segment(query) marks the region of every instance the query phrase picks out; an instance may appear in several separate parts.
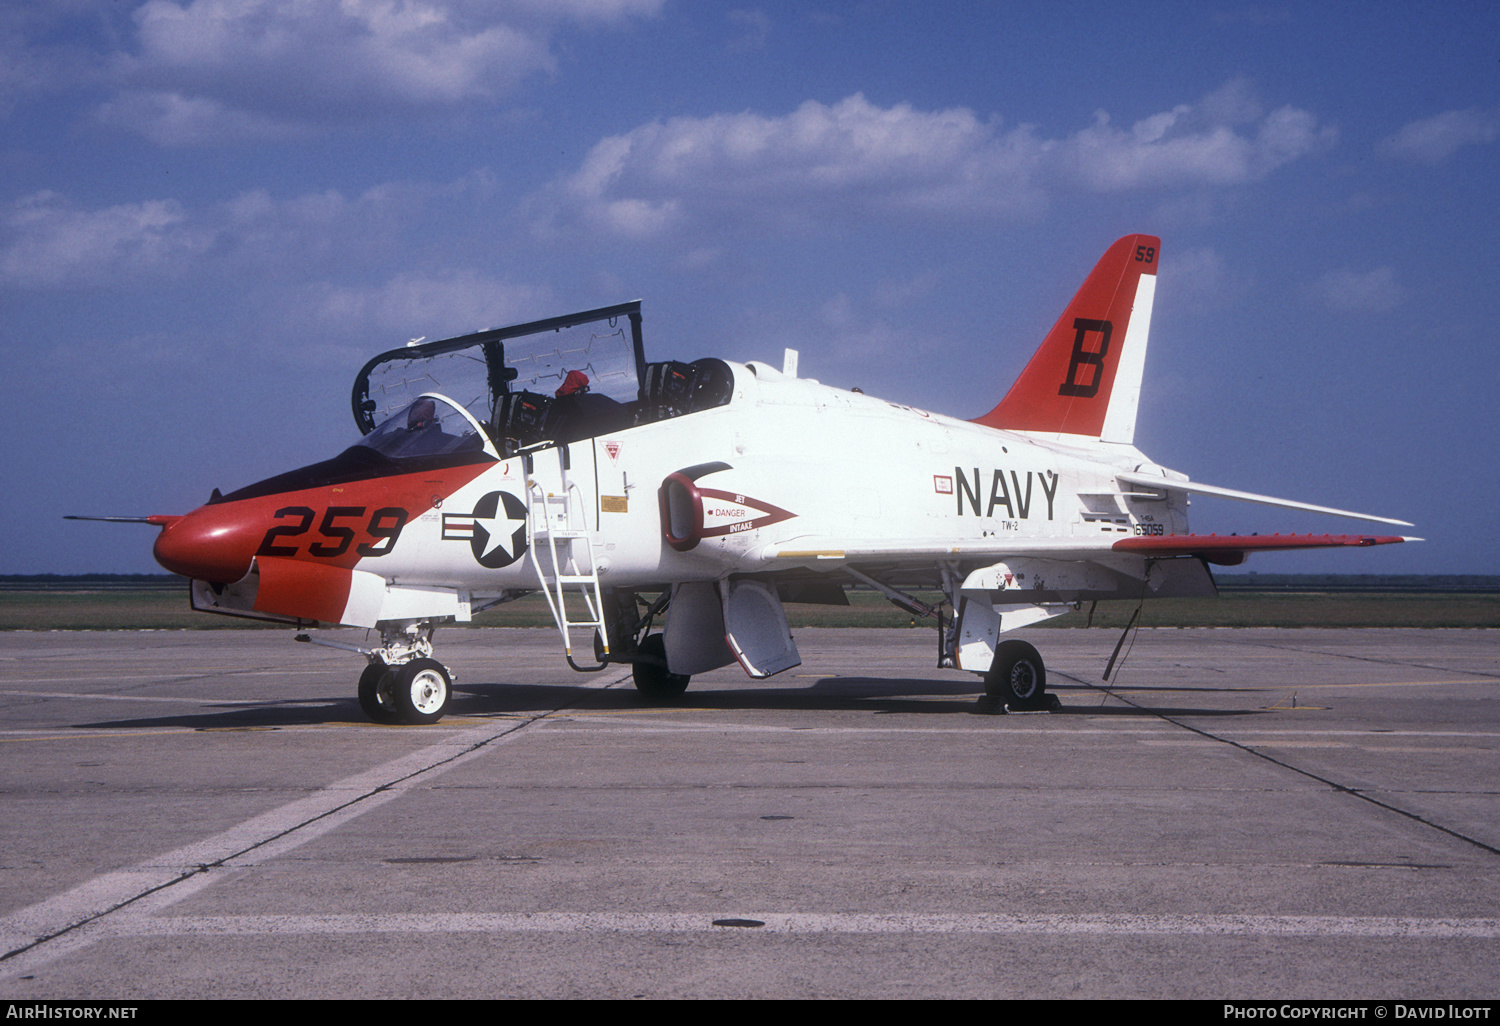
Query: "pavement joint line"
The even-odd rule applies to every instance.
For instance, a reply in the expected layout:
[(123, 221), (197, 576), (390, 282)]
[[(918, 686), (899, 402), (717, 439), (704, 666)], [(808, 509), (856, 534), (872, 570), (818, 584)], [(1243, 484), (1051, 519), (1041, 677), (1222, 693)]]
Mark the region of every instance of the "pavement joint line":
[[(0, 963), (11, 961), (153, 896), (157, 908), (176, 900), (163, 892), (211, 873), (280, 841), (279, 854), (316, 838), (410, 788), (417, 778), (445, 772), (581, 700), (581, 695), (564, 705), (518, 721), (484, 724), (327, 785), (308, 797), (297, 799), (203, 839), (143, 861), (130, 868), (99, 875), (67, 891), (0, 917)], [(601, 685), (608, 689), (629, 678), (627, 674)], [(57, 954), (76, 949), (76, 945), (64, 944)], [(209, 880), (201, 879), (189, 892), (201, 889)], [(90, 929), (89, 937), (103, 934)]]
[(1448, 673), (1455, 672), (1465, 672), (1492, 680), (1500, 677), (1500, 672), (1494, 673), (1475, 670), (1456, 671), (1453, 667), (1432, 665), (1404, 660), (1380, 658), (1336, 651), (1329, 651), (1323, 648), (1285, 644), (1241, 638), (1230, 638), (1231, 642), (1249, 647), (1287, 651), (1380, 664), (1431, 670)]
[(1182, 721), (1166, 713), (1133, 701), (1127, 697), (1114, 693), (1107, 684), (1099, 685), (1069, 675), (1071, 680), (1112, 696), (1124, 703), (1197, 735), (1232, 747), (1277, 766), (1321, 783), (1337, 792), (1352, 796), (1384, 810), (1395, 814), (1479, 848), (1493, 855), (1500, 855), (1500, 849), (1477, 839), (1375, 797), (1366, 790), (1341, 784), (1329, 778), (1294, 765), (1269, 753), (1263, 748), (1250, 743), (1243, 743)]

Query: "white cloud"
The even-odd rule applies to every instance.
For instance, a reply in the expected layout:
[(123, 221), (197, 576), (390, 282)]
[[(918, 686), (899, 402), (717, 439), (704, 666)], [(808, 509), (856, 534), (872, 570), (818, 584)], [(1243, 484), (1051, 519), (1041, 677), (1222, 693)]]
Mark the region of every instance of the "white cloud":
[[(1283, 165), (1333, 144), (1337, 132), (1329, 126), (1320, 127), (1313, 114), (1286, 105), (1261, 117), (1241, 83), (1234, 82), (1196, 106), (1184, 105), (1136, 122), (1128, 131), (1111, 127), (1107, 113), (1100, 111), (1093, 125), (1076, 133), (1057, 145), (1060, 165), (1070, 176), (1093, 191), (1108, 192), (1133, 189), (1193, 185), (1220, 186), (1240, 184), (1261, 179)], [(1254, 126), (1251, 133), (1242, 133), (1236, 126), (1247, 122)]]
[(243, 142), (285, 139), (308, 135), (311, 127), (304, 123), (272, 117), (230, 107), (217, 99), (184, 95), (174, 91), (126, 91), (98, 106), (94, 115), (100, 122), (133, 131), (161, 146), (182, 146), (229, 139)]
[(1377, 145), (1377, 151), (1386, 157), (1436, 165), (1445, 160), (1464, 145), (1493, 142), (1500, 133), (1500, 114), (1475, 108), (1452, 110), (1410, 123)]
[(747, 112), (649, 123), (596, 143), (576, 172), (558, 181), (533, 203), (534, 224), (543, 232), (571, 224), (624, 236), (652, 236), (689, 224), (721, 226), (728, 221), (774, 230), (871, 217), (1024, 218), (1038, 215), (1054, 193), (1073, 189), (1092, 192), (1238, 185), (1263, 178), (1288, 163), (1332, 144), (1337, 134), (1306, 111), (1285, 107), (1262, 115), (1244, 83), (1233, 82), (1197, 105), (1183, 105), (1120, 130), (1101, 112), (1092, 125), (1060, 139), (1047, 139), (1029, 124), (1003, 132), (997, 119), (983, 120), (965, 108), (925, 112), (904, 104), (882, 109), (858, 93), (830, 106), (809, 100), (784, 117), (767, 117)]
[(805, 224), (843, 214), (922, 212), (957, 215), (978, 207), (990, 212), (1029, 213), (1039, 206), (1041, 194), (1030, 185), (1032, 148), (1002, 137), (964, 108), (925, 114), (905, 105), (882, 110), (857, 94), (831, 106), (810, 100), (785, 117), (769, 118), (747, 113), (654, 122), (597, 143), (576, 172), (558, 183), (539, 203), (542, 221), (576, 219), (590, 226), (623, 235), (653, 235), (693, 219), (741, 218), (783, 224)]
[(427, 198), (465, 187), (463, 180), (455, 186), (429, 187), (393, 184), (373, 188), (351, 199), (334, 190), (277, 200), (263, 190), (246, 191), (223, 203), (193, 210), (172, 199), (155, 199), (88, 210), (52, 191), (39, 192), (16, 201), (0, 213), (0, 284), (22, 288), (104, 286), (145, 277), (184, 278), (199, 274), (243, 274), (253, 267), (261, 278), (277, 279), (346, 270), (370, 259), (411, 220), (419, 217)]
[(1163, 255), (1158, 296), (1158, 310), (1164, 297), (1172, 310), (1186, 313), (1216, 311), (1235, 305), (1249, 293), (1251, 286), (1245, 276), (1232, 270), (1222, 256), (1211, 248), (1191, 248), (1180, 251), (1170, 250)]
[(8, 115), (19, 98), (66, 91), (99, 83), (104, 77), (98, 53), (99, 37), (106, 36), (117, 15), (112, 8), (80, 0), (50, 0), (44, 3), (32, 1), (0, 4), (0, 115)]
[(805, 329), (806, 335), (802, 340), (788, 343), (805, 355), (800, 372), (814, 377), (824, 373), (832, 377), (867, 374), (872, 363), (891, 359), (908, 360), (933, 348), (930, 340), (912, 337), (910, 329), (901, 327), (884, 317), (871, 313), (842, 292), (829, 297), (818, 311), (816, 325)]
[(727, 20), (740, 31), (740, 35), (730, 42), (729, 47), (732, 51), (746, 52), (760, 50), (764, 48), (772, 30), (772, 24), (769, 18), (763, 11), (756, 9), (732, 9), (725, 16)]
[[(730, 358), (765, 360), (778, 365), (784, 348), (798, 349), (800, 356), (799, 374), (841, 387), (877, 388), (883, 377), (891, 384), (886, 368), (908, 366), (911, 361), (944, 350), (944, 340), (935, 335), (930, 325), (914, 326), (878, 292), (863, 297), (840, 291), (826, 295), (816, 308), (805, 315), (789, 315), (787, 311), (766, 307), (746, 319), (749, 329), (735, 340), (735, 348), (724, 354)], [(903, 378), (903, 387), (912, 388), (912, 383)]]
[(116, 57), (112, 69), (122, 92), (98, 108), (97, 117), (168, 145), (280, 137), (397, 114), (413, 114), (502, 99), (528, 77), (555, 69), (549, 39), (560, 21), (607, 24), (658, 10), (661, 0), (578, 0), (556, 3), (527, 2), (502, 6), (483, 0), (149, 0), (135, 11), (136, 50)]
[[(519, 0), (512, 6), (547, 21), (559, 20), (564, 17), (582, 23), (616, 24), (630, 17), (655, 15), (662, 7), (663, 0)], [(494, 0), (483, 0), (492, 4)]]
[(1331, 271), (1321, 276), (1314, 285), (1314, 293), (1321, 302), (1333, 311), (1361, 313), (1382, 312), (1393, 309), (1405, 300), (1407, 291), (1396, 282), (1394, 269), (1387, 266), (1364, 272), (1342, 269)]
[[(195, 209), (164, 198), (89, 210), (53, 192), (40, 192), (0, 209), (0, 289), (67, 290), (126, 286), (152, 292), (228, 283), (238, 298), (224, 300), (248, 313), (234, 331), (333, 365), (361, 361), (371, 349), (393, 347), (416, 333), (439, 337), (530, 319), (557, 311), (557, 303), (547, 287), (508, 280), (482, 268), (464, 267), (455, 253), (444, 250), (447, 266), (430, 267), (432, 260), (403, 249), (407, 229), (422, 221), (430, 201), (464, 197), (473, 180), (438, 186), (384, 185), (350, 197), (333, 190), (278, 199), (262, 189), (243, 192), (227, 202)], [(394, 275), (388, 267), (393, 253), (410, 269)], [(89, 341), (79, 351), (93, 351)]]
[(4, 216), (4, 242), (0, 249), (0, 283), (24, 287), (94, 284), (102, 277), (149, 272), (207, 249), (212, 236), (192, 226), (180, 205), (173, 200), (153, 200), (92, 210), (80, 209), (55, 192), (44, 191), (17, 200)]
[(387, 337), (391, 348), (418, 332), (433, 338), (446, 337), (531, 319), (556, 305), (547, 288), (504, 281), (464, 268), (433, 275), (401, 274), (375, 286), (321, 288), (310, 312), (326, 325), (335, 326), (341, 334), (357, 333), (367, 338)]

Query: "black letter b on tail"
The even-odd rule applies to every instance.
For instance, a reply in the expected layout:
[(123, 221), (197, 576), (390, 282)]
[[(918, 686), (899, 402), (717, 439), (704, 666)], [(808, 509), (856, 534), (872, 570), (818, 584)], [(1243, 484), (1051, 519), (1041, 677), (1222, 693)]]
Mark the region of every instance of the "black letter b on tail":
[[(1107, 353), (1112, 333), (1111, 321), (1075, 318), (1074, 325), (1076, 333), (1069, 368), (1065, 379), (1058, 391), (1059, 395), (1092, 398), (1097, 394), (1104, 375), (1104, 359)], [(1098, 348), (1092, 351), (1085, 348), (1085, 340), (1091, 331), (1099, 334)], [(1080, 376), (1086, 374), (1089, 378), (1088, 382), (1081, 381)]]

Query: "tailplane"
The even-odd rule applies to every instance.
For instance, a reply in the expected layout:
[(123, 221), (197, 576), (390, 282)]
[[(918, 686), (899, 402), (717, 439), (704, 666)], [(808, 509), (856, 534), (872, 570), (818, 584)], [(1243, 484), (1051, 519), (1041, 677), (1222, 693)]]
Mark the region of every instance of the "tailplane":
[(1160, 239), (1146, 235), (1131, 235), (1117, 241), (1107, 250), (1007, 394), (994, 409), (974, 422), (1000, 429), (1086, 437), (1108, 442), (1132, 443), (1139, 400), (1160, 251)]

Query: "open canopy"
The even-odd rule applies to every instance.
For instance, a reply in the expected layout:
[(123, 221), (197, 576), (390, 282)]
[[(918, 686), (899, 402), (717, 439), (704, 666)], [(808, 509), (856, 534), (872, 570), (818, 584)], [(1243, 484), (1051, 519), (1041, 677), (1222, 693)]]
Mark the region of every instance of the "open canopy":
[(490, 424), (506, 394), (526, 392), (551, 396), (562, 386), (570, 371), (582, 371), (589, 379), (591, 392), (624, 403), (635, 402), (645, 373), (639, 300), (564, 316), (393, 349), (371, 359), (356, 376), (352, 397), (353, 413), (361, 434), (367, 434), (423, 393), (438, 392), (453, 399), (481, 424)]

